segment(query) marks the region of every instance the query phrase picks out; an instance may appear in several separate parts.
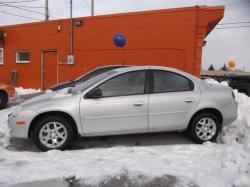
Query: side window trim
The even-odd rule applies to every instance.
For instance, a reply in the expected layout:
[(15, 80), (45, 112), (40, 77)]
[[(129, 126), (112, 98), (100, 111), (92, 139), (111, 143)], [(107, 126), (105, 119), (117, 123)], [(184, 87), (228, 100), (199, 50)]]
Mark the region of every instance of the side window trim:
[(99, 98), (103, 98), (118, 97), (130, 96), (135, 95), (143, 95), (148, 94), (147, 83), (148, 81), (149, 83), (149, 78), (147, 78), (148, 74), (148, 72), (147, 74), (148, 70), (137, 70), (133, 71), (122, 73), (110, 78), (99, 84), (90, 90), (86, 93), (84, 95), (84, 99), (91, 99), (87, 97), (88, 94), (96, 88), (100, 88), (98, 87), (100, 86), (108, 81), (113, 79), (117, 77), (118, 76), (124, 75), (125, 74), (134, 72), (138, 72), (142, 71), (145, 72), (145, 76), (144, 89), (144, 93), (142, 94), (135, 94), (127, 95), (111, 96), (103, 96)]
[(149, 73), (148, 72), (149, 79), (149, 94), (153, 94), (154, 92), (154, 70), (150, 69), (149, 71), (148, 69)]
[[(151, 85), (152, 89), (151, 87), (151, 92), (149, 93), (153, 94), (166, 93), (179, 92), (190, 91), (194, 91), (194, 85), (193, 81), (189, 79), (189, 78), (178, 73), (166, 70), (156, 70), (152, 69), (151, 71), (152, 71), (151, 75), (152, 77), (150, 79)], [(185, 90), (171, 91), (159, 92), (155, 92), (154, 87), (154, 75), (156, 71), (170, 72), (171, 73), (175, 74), (184, 78), (188, 80), (191, 88), (190, 90)]]
[(144, 90), (144, 94), (149, 94), (150, 92), (150, 70), (145, 70), (145, 79)]

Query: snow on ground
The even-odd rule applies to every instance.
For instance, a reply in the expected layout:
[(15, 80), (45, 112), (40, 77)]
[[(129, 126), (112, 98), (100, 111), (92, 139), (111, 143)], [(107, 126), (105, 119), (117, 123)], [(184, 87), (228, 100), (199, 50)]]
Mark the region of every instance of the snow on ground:
[(246, 172), (250, 172), (248, 165), (248, 154), (244, 150), (241, 145), (226, 146), (221, 144), (219, 145), (208, 143), (201, 145), (187, 145), (136, 147), (119, 147), (69, 151), (51, 151), (43, 153), (21, 152), (9, 151), (5, 149), (1, 149), (0, 179), (1, 183), (6, 183), (8, 184), (61, 177), (66, 177), (74, 175), (83, 178), (85, 183), (90, 184), (95, 184), (102, 180), (106, 177), (120, 175), (128, 171), (129, 178), (134, 179), (140, 175), (148, 176), (148, 181), (150, 178), (162, 176), (166, 174), (175, 176), (193, 181), (201, 186), (207, 187), (216, 186), (220, 187), (227, 186), (231, 186), (240, 177), (248, 177)]
[(9, 145), (9, 129), (7, 124), (8, 114), (9, 114), (11, 110), (7, 109), (8, 110), (4, 110), (0, 111), (0, 148), (3, 147), (5, 147)]
[(41, 89), (36, 89), (28, 88), (30, 89), (25, 89), (21, 87), (17, 87), (15, 88), (16, 94), (17, 96), (26, 95), (36, 93), (41, 92)]
[[(96, 184), (108, 177), (121, 175), (125, 173), (132, 179), (138, 178), (142, 175), (147, 177), (148, 180), (165, 175), (172, 175), (187, 181), (192, 181), (202, 187), (222, 187), (226, 186), (245, 187), (250, 187), (250, 181), (250, 117), (248, 116), (250, 109), (250, 98), (245, 95), (235, 91), (236, 99), (239, 104), (239, 115), (237, 120), (229, 126), (224, 127), (217, 143), (208, 142), (201, 145), (194, 144), (190, 145), (141, 146), (135, 146), (125, 147), (117, 146), (110, 148), (95, 148), (82, 150), (66, 151), (52, 151), (40, 153), (28, 152), (23, 152), (12, 150), (7, 147), (8, 141), (7, 115), (11, 112), (12, 108), (0, 111), (0, 187), (23, 182), (69, 177), (73, 175), (84, 180), (84, 183), (91, 184)], [(208, 80), (210, 83), (215, 84), (214, 80)]]

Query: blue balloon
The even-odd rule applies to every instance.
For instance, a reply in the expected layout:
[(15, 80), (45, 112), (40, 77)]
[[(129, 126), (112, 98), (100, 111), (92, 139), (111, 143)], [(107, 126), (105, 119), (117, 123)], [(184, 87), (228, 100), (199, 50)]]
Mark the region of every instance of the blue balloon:
[(124, 47), (122, 46), (126, 45), (126, 37), (122, 34), (117, 34), (115, 35), (113, 40), (115, 45), (119, 47)]

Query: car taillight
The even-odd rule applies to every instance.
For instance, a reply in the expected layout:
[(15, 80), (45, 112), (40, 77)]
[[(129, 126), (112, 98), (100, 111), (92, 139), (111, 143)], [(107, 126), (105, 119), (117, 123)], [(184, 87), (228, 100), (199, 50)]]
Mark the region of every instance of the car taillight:
[(235, 95), (233, 91), (232, 92), (232, 96), (235, 100)]

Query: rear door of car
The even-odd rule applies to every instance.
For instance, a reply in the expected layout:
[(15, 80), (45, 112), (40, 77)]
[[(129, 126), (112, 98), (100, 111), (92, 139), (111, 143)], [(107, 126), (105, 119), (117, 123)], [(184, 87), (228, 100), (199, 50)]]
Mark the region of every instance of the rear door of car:
[(121, 74), (108, 80), (94, 88), (100, 89), (102, 93), (102, 97), (94, 99), (84, 97), (81, 102), (80, 106), (81, 116), (83, 126), (83, 130), (85, 135), (107, 134), (121, 134), (128, 133), (141, 132), (148, 131), (148, 98), (149, 96), (147, 92), (147, 70), (140, 70)]
[(184, 76), (170, 71), (160, 70), (151, 70), (151, 87), (151, 93), (149, 97), (149, 131), (174, 130), (181, 129), (185, 128), (187, 117), (198, 104), (200, 96), (200, 92), (198, 86), (195, 86), (191, 80)]

